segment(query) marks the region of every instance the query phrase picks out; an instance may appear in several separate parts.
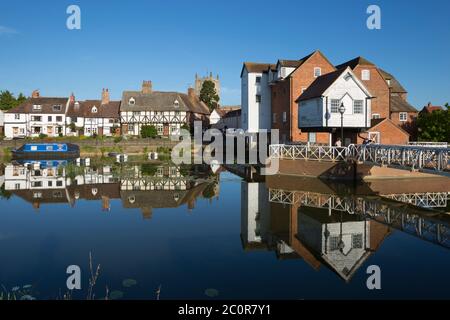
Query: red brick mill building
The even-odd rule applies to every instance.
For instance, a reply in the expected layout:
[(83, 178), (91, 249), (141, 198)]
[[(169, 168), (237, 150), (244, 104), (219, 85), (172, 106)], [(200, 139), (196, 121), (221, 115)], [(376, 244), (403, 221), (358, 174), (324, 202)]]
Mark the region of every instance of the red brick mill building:
[[(370, 94), (369, 102), (363, 101), (359, 103), (356, 110), (360, 110), (361, 106), (366, 108), (369, 120), (359, 127), (344, 127), (344, 144), (361, 143), (366, 138), (373, 138), (377, 143), (386, 144), (405, 144), (409, 141), (416, 139), (416, 131), (415, 122), (419, 111), (407, 102), (407, 92), (396, 78), (373, 63), (362, 57), (358, 57), (337, 65), (332, 64), (323, 53), (318, 50), (298, 60), (278, 60), (277, 64), (253, 63), (245, 62), (241, 73), (243, 98), (242, 102), (243, 124), (244, 129), (252, 126), (246, 123), (246, 119), (252, 119), (252, 114), (269, 114), (270, 121), (259, 120), (259, 123), (271, 123), (269, 129), (279, 129), (281, 142), (308, 142), (322, 144), (334, 144), (341, 134), (339, 126), (323, 126), (317, 127), (306, 126), (302, 119), (301, 112), (302, 108), (299, 102), (312, 85), (315, 91), (324, 92), (334, 84), (330, 79), (336, 80), (341, 72), (346, 72), (351, 75), (361, 88)], [(351, 118), (355, 107), (351, 104), (346, 106), (345, 119)], [(332, 109), (330, 101), (324, 99), (324, 109)], [(336, 77), (328, 76), (335, 71)], [(256, 92), (256, 98), (252, 96)]]

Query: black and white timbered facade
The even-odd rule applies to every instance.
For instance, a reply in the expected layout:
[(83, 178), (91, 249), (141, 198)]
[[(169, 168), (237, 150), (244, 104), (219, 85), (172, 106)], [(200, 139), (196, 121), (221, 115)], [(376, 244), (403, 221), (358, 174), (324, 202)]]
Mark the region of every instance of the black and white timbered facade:
[(142, 87), (142, 91), (124, 91), (122, 97), (120, 116), (123, 135), (140, 135), (142, 126), (153, 125), (157, 130), (158, 135), (163, 136), (168, 136), (172, 134), (179, 134), (180, 130), (183, 125), (189, 124), (193, 114), (200, 112), (205, 114), (209, 114), (208, 107), (193, 94), (193, 89), (186, 94), (175, 92), (169, 92), (153, 91), (151, 85), (151, 81), (144, 81)]

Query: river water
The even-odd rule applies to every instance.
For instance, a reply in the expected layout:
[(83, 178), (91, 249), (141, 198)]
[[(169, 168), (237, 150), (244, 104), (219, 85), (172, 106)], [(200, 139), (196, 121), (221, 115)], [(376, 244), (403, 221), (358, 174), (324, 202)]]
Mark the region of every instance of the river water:
[[(1, 194), (0, 203), (0, 290), (24, 299), (60, 299), (69, 291), (66, 284), (68, 265), (80, 266), (81, 290), (71, 291), (71, 299), (86, 299), (88, 294), (91, 262), (94, 274), (99, 264), (98, 277), (93, 288), (93, 299), (103, 299), (107, 293), (110, 299), (337, 299), (450, 298), (450, 279), (447, 275), (450, 265), (449, 183), (431, 182), (434, 191), (410, 192), (407, 187), (418, 182), (393, 181), (368, 184), (344, 185), (314, 179), (274, 176), (265, 178), (252, 176), (240, 167), (185, 166), (140, 164), (97, 164), (87, 168), (49, 163), (33, 167), (16, 164), (3, 164), (0, 174)], [(379, 290), (369, 290), (367, 284), (369, 265), (379, 268)]]

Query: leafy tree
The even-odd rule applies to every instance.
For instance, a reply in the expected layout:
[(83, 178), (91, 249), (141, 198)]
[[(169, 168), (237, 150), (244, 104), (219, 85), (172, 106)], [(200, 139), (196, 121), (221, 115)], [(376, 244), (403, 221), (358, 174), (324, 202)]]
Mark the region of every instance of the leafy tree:
[(216, 91), (214, 82), (213, 82), (209, 80), (205, 80), (202, 85), (202, 87), (200, 93), (200, 100), (204, 102), (208, 107), (211, 111), (216, 107), (217, 107), (219, 100), (220, 99)]
[(23, 102), (27, 99), (21, 92), (16, 100), (14, 96), (10, 91), (6, 90), (7, 91), (0, 91), (0, 109), (3, 110), (8, 110), (13, 108), (17, 106)]
[(141, 134), (142, 138), (155, 138), (157, 135), (157, 130), (155, 126), (151, 125), (146, 125), (141, 127)]
[(448, 103), (444, 106), (446, 106), (447, 110), (437, 110), (430, 113), (424, 113), (420, 114), (418, 118), (417, 123), (419, 134), (419, 140), (423, 141), (444, 142), (450, 142), (450, 111)]

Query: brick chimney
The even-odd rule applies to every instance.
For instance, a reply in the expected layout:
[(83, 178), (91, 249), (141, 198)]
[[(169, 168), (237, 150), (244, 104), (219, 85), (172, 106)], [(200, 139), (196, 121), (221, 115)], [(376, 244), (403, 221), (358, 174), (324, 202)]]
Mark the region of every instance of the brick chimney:
[(109, 90), (108, 88), (104, 89), (106, 88), (102, 89), (102, 100), (101, 104), (104, 105), (110, 104), (109, 103), (110, 101)]
[(188, 89), (188, 97), (191, 98), (195, 98), (196, 94), (195, 96), (195, 92), (194, 88), (190, 87)]
[(142, 93), (144, 94), (148, 94), (152, 93), (152, 83), (153, 82), (149, 81), (144, 80), (142, 86)]
[(431, 107), (432, 106), (431, 102), (428, 102), (428, 103), (427, 107)]
[(74, 93), (71, 93), (70, 98), (69, 96), (69, 101), (70, 103), (74, 103), (75, 102), (75, 98)]
[(33, 97), (31, 98), (39, 98), (40, 96), (39, 90), (35, 90), (33, 91), (31, 96)]

